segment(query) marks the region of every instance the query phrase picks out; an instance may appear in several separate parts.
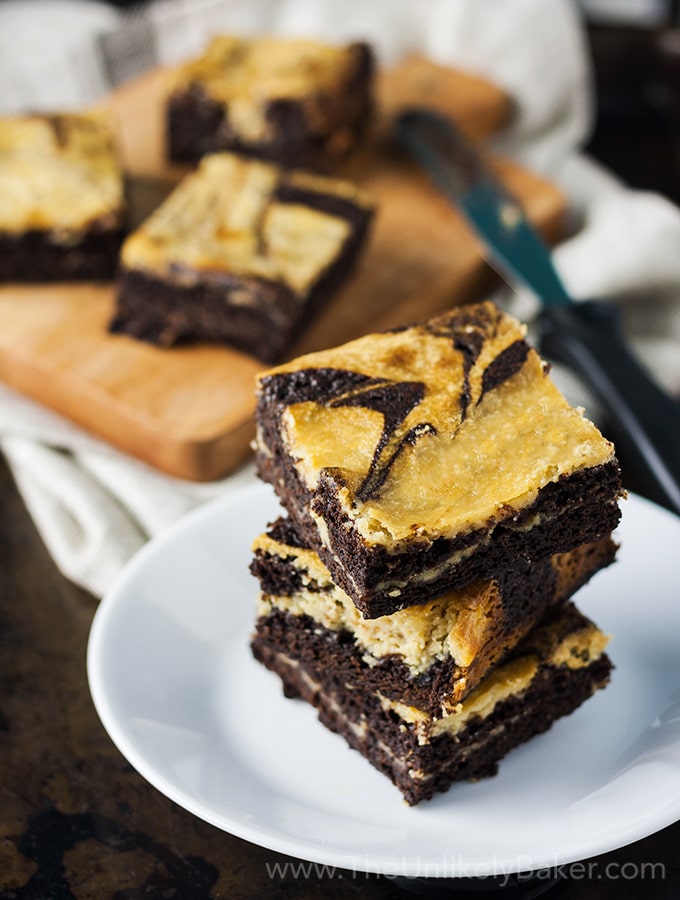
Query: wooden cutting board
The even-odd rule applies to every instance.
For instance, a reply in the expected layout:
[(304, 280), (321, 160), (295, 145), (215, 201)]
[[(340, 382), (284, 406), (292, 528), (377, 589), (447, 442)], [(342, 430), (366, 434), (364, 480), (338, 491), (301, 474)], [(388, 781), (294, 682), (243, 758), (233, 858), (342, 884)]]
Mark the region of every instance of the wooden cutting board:
[[(108, 335), (106, 328), (113, 306), (112, 285), (67, 285), (5, 286), (0, 289), (0, 377), (9, 384), (144, 462), (183, 479), (206, 481), (225, 475), (247, 457), (253, 432), (254, 378), (262, 363), (224, 347), (201, 345), (161, 350), (123, 336)], [(378, 111), (374, 132), (365, 149), (342, 168), (374, 196), (378, 210), (368, 245), (352, 278), (311, 325), (291, 355), (333, 345), (370, 331), (425, 318), (452, 305), (479, 298), (493, 279), (466, 227), (417, 170), (398, 155), (385, 138), (391, 117), (402, 106), (423, 102), (455, 117), (460, 127), (479, 139), (501, 128), (512, 111), (507, 97), (496, 87), (476, 78), (413, 58), (379, 76)], [(157, 70), (121, 88), (107, 103), (118, 119), (124, 163), (132, 178), (132, 201), (137, 220), (143, 218), (184, 172), (164, 163), (162, 111), (168, 72)], [(553, 185), (511, 163), (495, 162), (503, 179), (550, 241), (561, 234), (565, 200)]]

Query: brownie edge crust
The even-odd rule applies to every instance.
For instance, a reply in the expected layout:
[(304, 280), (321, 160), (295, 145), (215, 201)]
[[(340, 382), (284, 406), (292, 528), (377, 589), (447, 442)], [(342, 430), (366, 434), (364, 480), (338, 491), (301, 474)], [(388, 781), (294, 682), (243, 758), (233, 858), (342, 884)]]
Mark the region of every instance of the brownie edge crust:
[(117, 269), (120, 249), (124, 236), (123, 226), (113, 228), (95, 223), (81, 233), (77, 241), (61, 241), (49, 232), (33, 230), (18, 234), (0, 234), (0, 282), (24, 282), (28, 283), (82, 281), (113, 281)]

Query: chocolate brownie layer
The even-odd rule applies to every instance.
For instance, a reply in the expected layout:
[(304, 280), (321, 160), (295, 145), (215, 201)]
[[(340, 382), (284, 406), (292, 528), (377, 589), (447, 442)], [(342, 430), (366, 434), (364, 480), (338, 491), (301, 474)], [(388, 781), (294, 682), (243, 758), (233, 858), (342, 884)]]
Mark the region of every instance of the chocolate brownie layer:
[(495, 579), (474, 584), (431, 601), (375, 620), (362, 619), (352, 601), (333, 583), (325, 566), (314, 552), (299, 546), (289, 520), (279, 520), (270, 532), (257, 538), (251, 570), (260, 581), (262, 591), (258, 603), (258, 634), (275, 647), (285, 645), (291, 659), (304, 659), (310, 632), (316, 645), (323, 638), (327, 663), (337, 676), (418, 708), (437, 718), (449, 712), (476, 686), (494, 664), (507, 655), (550, 608), (565, 601), (596, 572), (612, 562), (617, 548), (610, 538), (532, 563), (522, 563)]
[(124, 208), (124, 182), (116, 151), (112, 125), (106, 116), (92, 113), (33, 116), (0, 119), (0, 281), (42, 281), (84, 279), (107, 280), (114, 276), (123, 232)]
[(59, 235), (40, 231), (32, 231), (15, 235), (0, 234), (0, 282), (43, 282), (80, 280), (107, 281), (114, 279), (123, 235), (122, 229), (112, 230), (106, 227), (100, 229), (96, 225), (83, 233), (77, 243), (61, 242)]
[(124, 242), (116, 308), (109, 330), (165, 346), (188, 340), (224, 341), (269, 363), (284, 354), (296, 334), (350, 273), (365, 238), (373, 209), (367, 197), (347, 182), (298, 171), (285, 171), (273, 165), (218, 153), (203, 160), (195, 173), (186, 177), (169, 198)]
[(307, 40), (276, 38), (247, 39), (220, 35), (213, 39), (202, 56), (186, 64), (178, 72), (167, 103), (167, 145), (170, 158), (179, 161), (196, 161), (207, 153), (229, 150), (299, 167), (324, 166), (328, 159), (344, 153), (354, 147), (365, 129), (372, 106), (373, 57), (370, 48), (362, 42), (340, 47)]
[(550, 380), (546, 366), (525, 340), (521, 325), (489, 302), (458, 309), (421, 325), (366, 337), (327, 351), (310, 354), (263, 373), (258, 382), (256, 458), (259, 476), (272, 484), (307, 544), (317, 551), (333, 577), (367, 618), (385, 615), (506, 570), (517, 558), (534, 559), (571, 549), (609, 534), (619, 521), (620, 476), (613, 448), (579, 409), (571, 407)]
[(324, 725), (339, 734), (397, 786), (412, 805), (448, 789), (456, 781), (478, 779), (496, 774), (499, 761), (512, 749), (549, 728), (560, 717), (568, 715), (608, 681), (612, 664), (604, 652), (607, 638), (569, 603), (555, 620), (534, 630), (519, 646), (513, 658), (496, 667), (453, 713), (437, 721), (415, 708), (388, 699), (356, 682), (349, 683), (326, 663), (324, 640), (315, 643), (312, 629), (305, 659), (298, 660), (291, 657), (284, 634), (278, 644), (257, 634), (251, 647), (256, 658), (281, 677), (287, 697), (300, 697), (315, 706)]

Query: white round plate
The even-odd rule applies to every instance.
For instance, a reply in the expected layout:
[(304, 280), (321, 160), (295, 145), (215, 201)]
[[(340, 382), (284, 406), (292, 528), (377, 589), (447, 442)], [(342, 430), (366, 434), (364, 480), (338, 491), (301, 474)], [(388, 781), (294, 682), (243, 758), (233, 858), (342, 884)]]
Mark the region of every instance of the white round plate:
[(251, 542), (280, 511), (268, 486), (255, 484), (196, 511), (139, 553), (98, 608), (88, 647), (88, 672), (93, 699), (102, 722), (123, 755), (157, 789), (201, 819), (256, 844), (319, 864), (388, 875), (487, 876), (552, 867), (590, 857), (640, 839), (680, 818), (680, 605), (677, 586), (680, 519), (635, 495), (625, 501), (618, 561), (579, 592), (577, 605), (612, 637), (609, 652), (616, 667), (610, 684), (569, 717), (507, 756), (495, 778), (453, 786), (447, 793), (411, 809), (394, 786), (338, 737), (319, 724), (311, 706), (284, 698), (277, 678), (252, 659), (248, 645), (254, 622), (257, 583), (248, 571)]

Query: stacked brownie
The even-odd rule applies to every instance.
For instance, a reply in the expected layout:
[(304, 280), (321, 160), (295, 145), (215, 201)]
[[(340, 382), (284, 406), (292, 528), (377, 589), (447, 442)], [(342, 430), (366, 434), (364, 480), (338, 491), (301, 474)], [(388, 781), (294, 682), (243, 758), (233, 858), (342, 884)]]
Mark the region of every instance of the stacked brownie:
[(519, 323), (488, 302), (455, 310), (421, 325), (364, 337), (343, 346), (305, 356), (261, 374), (258, 387), (256, 456), (259, 475), (274, 487), (287, 513), (255, 541), (252, 570), (262, 585), (252, 646), (255, 657), (281, 677), (286, 695), (301, 697), (316, 706), (321, 720), (395, 782), (411, 805), (449, 787), (452, 782), (494, 774), (501, 757), (573, 710), (608, 680), (611, 664), (605, 653), (606, 638), (569, 600), (580, 587), (614, 559), (616, 548), (610, 536), (619, 519), (620, 475), (612, 445), (559, 393)]

